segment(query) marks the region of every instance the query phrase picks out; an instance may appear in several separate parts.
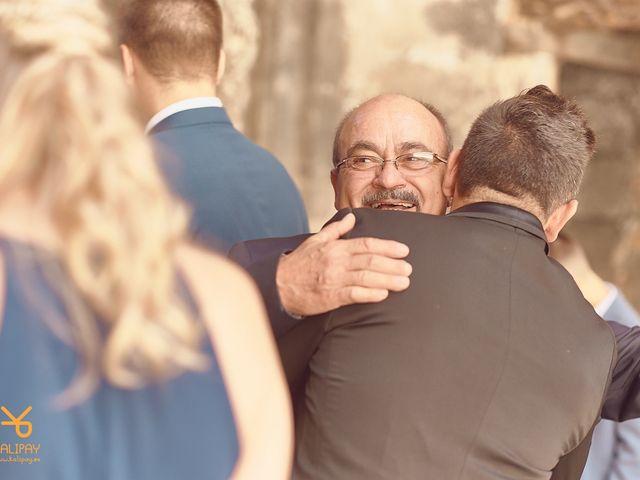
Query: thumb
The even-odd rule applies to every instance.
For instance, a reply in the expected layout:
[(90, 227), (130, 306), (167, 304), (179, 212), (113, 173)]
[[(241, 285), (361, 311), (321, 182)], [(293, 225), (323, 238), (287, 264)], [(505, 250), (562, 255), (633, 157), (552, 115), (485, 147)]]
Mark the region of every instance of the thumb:
[(339, 221), (334, 222), (326, 226), (315, 235), (317, 241), (325, 242), (339, 239), (343, 235), (350, 231), (355, 226), (356, 220), (354, 213), (349, 213)]

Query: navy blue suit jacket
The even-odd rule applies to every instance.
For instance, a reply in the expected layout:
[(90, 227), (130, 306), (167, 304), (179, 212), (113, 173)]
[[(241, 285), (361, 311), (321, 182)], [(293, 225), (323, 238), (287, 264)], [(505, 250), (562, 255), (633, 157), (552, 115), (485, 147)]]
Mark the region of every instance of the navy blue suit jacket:
[(150, 135), (158, 151), (159, 165), (172, 189), (188, 203), (194, 212), (190, 228), (193, 238), (199, 243), (226, 252), (234, 243), (259, 238), (295, 235), (308, 232), (308, 221), (302, 200), (296, 187), (284, 168), (273, 155), (253, 143), (233, 127), (224, 109), (219, 107), (206, 107), (187, 110), (176, 113), (163, 120), (151, 130)]

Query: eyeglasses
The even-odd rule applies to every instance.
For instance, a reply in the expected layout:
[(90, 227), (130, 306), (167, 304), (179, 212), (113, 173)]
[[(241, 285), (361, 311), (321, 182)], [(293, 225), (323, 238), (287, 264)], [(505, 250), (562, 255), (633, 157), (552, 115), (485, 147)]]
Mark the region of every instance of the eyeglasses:
[(418, 172), (434, 165), (438, 162), (442, 162), (443, 164), (447, 164), (447, 159), (441, 157), (437, 154), (432, 152), (415, 152), (401, 155), (393, 159), (383, 159), (376, 156), (358, 155), (345, 158), (335, 165), (336, 171), (342, 167), (352, 170), (362, 172), (372, 172), (382, 168), (386, 162), (393, 162), (399, 172), (406, 174), (410, 174)]

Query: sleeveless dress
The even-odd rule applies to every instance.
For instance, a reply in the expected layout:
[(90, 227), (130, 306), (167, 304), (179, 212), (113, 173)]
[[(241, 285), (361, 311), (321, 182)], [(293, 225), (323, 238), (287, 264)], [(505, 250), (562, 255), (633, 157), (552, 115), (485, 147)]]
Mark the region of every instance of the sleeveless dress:
[(203, 349), (210, 359), (210, 369), (203, 373), (186, 372), (168, 381), (136, 390), (123, 390), (102, 381), (92, 396), (77, 406), (61, 409), (53, 404), (54, 398), (69, 386), (79, 366), (76, 351), (56, 335), (50, 325), (64, 326), (66, 319), (63, 306), (48, 274), (53, 269), (62, 270), (56, 257), (25, 244), (0, 238), (5, 267), (5, 300), (3, 321), (0, 327), (0, 479), (15, 480), (101, 480), (225, 479), (230, 476), (238, 456), (238, 441), (229, 401), (215, 354), (209, 342)]

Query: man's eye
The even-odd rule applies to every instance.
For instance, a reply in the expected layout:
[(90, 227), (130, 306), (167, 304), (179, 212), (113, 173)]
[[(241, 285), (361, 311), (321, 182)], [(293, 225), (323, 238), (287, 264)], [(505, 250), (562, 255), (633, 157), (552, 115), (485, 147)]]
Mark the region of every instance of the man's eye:
[(402, 158), (402, 163), (405, 167), (412, 168), (423, 168), (430, 164), (430, 160), (426, 158), (419, 156), (407, 156)]
[(376, 161), (369, 157), (354, 157), (351, 159), (351, 163), (354, 168), (369, 168), (375, 166), (377, 162)]
[(351, 160), (353, 160), (353, 163), (365, 163), (363, 164), (370, 163), (374, 163), (371, 158), (367, 157), (355, 157)]

